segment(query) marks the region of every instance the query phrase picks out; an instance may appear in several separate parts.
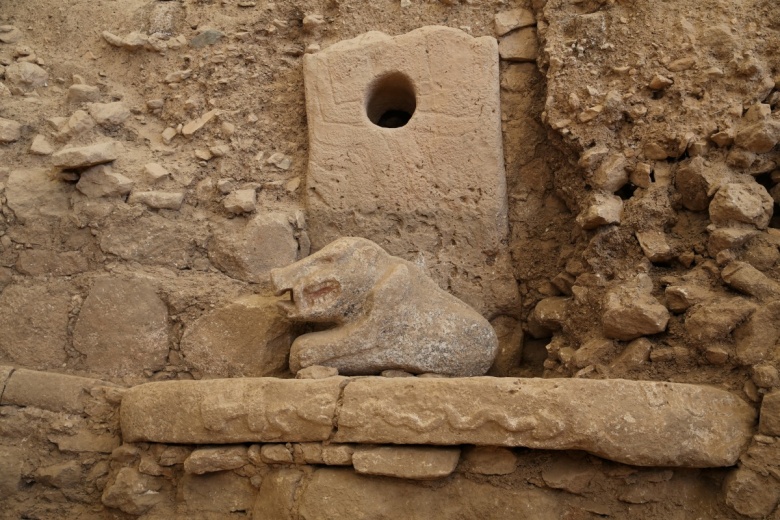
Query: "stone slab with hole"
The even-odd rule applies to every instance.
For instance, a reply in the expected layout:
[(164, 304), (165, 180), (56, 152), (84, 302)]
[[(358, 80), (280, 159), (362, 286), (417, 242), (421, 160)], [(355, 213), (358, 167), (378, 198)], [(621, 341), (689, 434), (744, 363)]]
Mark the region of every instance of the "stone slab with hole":
[(500, 112), (498, 52), (496, 40), (490, 37), (474, 38), (461, 31), (445, 27), (424, 27), (395, 38), (375, 31), (334, 45), (321, 52), (305, 56), (304, 71), (310, 147), (306, 199), (313, 250), (318, 249), (342, 236), (360, 236), (377, 242), (390, 253), (425, 266), (438, 283), (485, 315), (514, 312), (518, 296), (507, 249), (502, 243), (507, 234), (506, 180), (503, 161)]

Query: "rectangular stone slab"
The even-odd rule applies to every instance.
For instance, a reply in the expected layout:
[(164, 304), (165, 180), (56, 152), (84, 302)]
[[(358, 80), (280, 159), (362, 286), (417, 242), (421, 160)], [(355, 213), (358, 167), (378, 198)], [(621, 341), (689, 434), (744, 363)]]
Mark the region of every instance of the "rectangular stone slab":
[[(309, 163), (305, 194), (312, 247), (315, 251), (341, 236), (359, 236), (373, 240), (393, 255), (425, 263), (438, 283), (483, 313), (493, 313), (499, 308), (509, 309), (517, 296), (506, 246), (507, 222), (506, 185), (502, 145), (497, 41), (491, 37), (474, 38), (462, 31), (448, 27), (428, 26), (394, 37), (373, 31), (304, 56), (304, 72), (309, 138)], [(406, 125), (394, 128), (380, 126), (372, 119), (391, 108), (414, 112)]]
[(405, 444), (520, 446), (542, 449), (566, 449), (583, 450), (614, 461), (641, 466), (717, 467), (734, 465), (753, 434), (755, 411), (750, 405), (728, 392), (707, 386), (644, 381), (565, 379), (525, 379), (479, 377), (462, 379), (366, 378), (352, 381), (345, 387), (335, 442)]
[(122, 435), (125, 442), (149, 442), (199, 444), (219, 444), (249, 442), (305, 442), (326, 440), (331, 436), (340, 387), (346, 378), (334, 377), (320, 380), (294, 380), (271, 378), (246, 378), (188, 381), (157, 382), (139, 385), (128, 390), (123, 398), (120, 411)]

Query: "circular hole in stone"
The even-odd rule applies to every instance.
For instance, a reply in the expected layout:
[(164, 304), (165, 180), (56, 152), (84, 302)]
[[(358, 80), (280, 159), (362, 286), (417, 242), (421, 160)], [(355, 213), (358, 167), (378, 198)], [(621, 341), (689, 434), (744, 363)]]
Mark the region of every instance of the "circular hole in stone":
[(376, 125), (385, 128), (397, 128), (405, 126), (413, 116), (416, 108), (416, 98), (414, 86), (409, 77), (399, 72), (392, 72), (378, 78), (369, 85), (366, 101), (366, 110), (369, 120)]

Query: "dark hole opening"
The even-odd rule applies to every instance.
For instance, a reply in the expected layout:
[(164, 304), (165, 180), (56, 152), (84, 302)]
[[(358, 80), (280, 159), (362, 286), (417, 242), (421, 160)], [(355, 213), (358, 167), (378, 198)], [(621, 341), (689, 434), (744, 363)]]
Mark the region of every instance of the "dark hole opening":
[(416, 109), (416, 96), (414, 86), (409, 77), (399, 72), (393, 72), (377, 78), (369, 87), (366, 99), (366, 112), (370, 121), (376, 125), (385, 128), (397, 128), (405, 126), (411, 119)]

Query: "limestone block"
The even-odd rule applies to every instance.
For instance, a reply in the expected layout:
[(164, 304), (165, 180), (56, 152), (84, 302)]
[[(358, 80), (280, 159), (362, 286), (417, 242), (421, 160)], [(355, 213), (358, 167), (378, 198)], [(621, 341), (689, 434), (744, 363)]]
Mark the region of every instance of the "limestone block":
[(538, 40), (536, 30), (532, 28), (526, 28), (511, 33), (501, 39), (499, 46), (500, 59), (516, 62), (531, 62), (535, 61), (538, 53)]
[(1, 396), (0, 405), (30, 406), (54, 412), (83, 413), (85, 406), (89, 400), (89, 393), (94, 387), (110, 384), (99, 380), (62, 374), (23, 369), (19, 368), (13, 371)]
[(709, 204), (709, 213), (711, 221), (718, 225), (724, 225), (734, 222), (752, 224), (761, 229), (765, 229), (770, 221), (773, 211), (774, 201), (765, 188), (756, 182), (751, 181), (744, 183), (729, 183), (721, 186)]
[(277, 298), (252, 295), (240, 298), (203, 316), (186, 328), (181, 341), (180, 349), (187, 363), (192, 365), (205, 377), (255, 377), (287, 374), (287, 359), (293, 339), (293, 326), (277, 305)]
[(20, 448), (0, 445), (0, 496), (6, 498), (10, 498), (18, 492), (20, 483), (22, 478), (22, 472), (26, 459), (29, 455), (24, 449)]
[(640, 275), (634, 280), (628, 283), (614, 287), (607, 293), (604, 313), (602, 319), (604, 335), (608, 338), (623, 340), (631, 340), (641, 336), (655, 334), (665, 330), (669, 319), (669, 311), (651, 295), (652, 284), (646, 275)]
[(542, 471), (542, 477), (546, 485), (554, 489), (561, 489), (574, 494), (582, 494), (587, 488), (597, 471), (592, 464), (582, 460), (574, 460), (566, 456), (555, 459), (549, 463), (545, 465)]
[(124, 442), (157, 442), (179, 444), (215, 444), (249, 442), (305, 442), (328, 440), (333, 428), (333, 419), (341, 386), (345, 378), (333, 377), (319, 380), (303, 380), (267, 378), (251, 378), (197, 381), (180, 381), (149, 383), (131, 387), (123, 397), (121, 408), (121, 426)]
[(71, 307), (71, 295), (64, 289), (53, 283), (45, 285), (28, 286), (8, 285), (0, 295), (0, 359), (6, 364), (12, 364), (35, 369), (45, 369), (61, 367), (67, 358), (66, 351), (69, 314)]
[[(325, 468), (315, 471), (299, 499), (298, 518), (303, 520), (378, 519), (428, 520), (435, 519), (469, 519), (514, 520), (524, 518), (539, 520), (557, 520), (561, 517), (563, 508), (556, 494), (534, 488), (498, 487), (456, 476), (434, 488), (403, 480), (359, 475), (350, 470)], [(266, 489), (265, 479), (255, 506), (253, 518), (265, 518), (286, 519), (290, 516), (270, 516), (266, 507), (271, 498), (263, 496)], [(281, 498), (288, 496), (296, 487), (290, 486), (286, 493), (277, 488), (275, 495)]]
[(331, 329), (305, 334), (295, 339), (290, 352), (290, 367), (293, 372), (312, 365), (332, 366), (347, 375), (376, 374), (386, 370), (402, 370), (412, 373), (429, 372), (459, 376), (480, 375), (486, 373), (492, 364), (498, 347), (496, 335), (489, 322), (468, 306), (440, 288), (414, 264), (388, 254), (375, 243), (361, 238), (347, 237), (335, 241), (314, 254), (290, 266), (271, 271), (271, 280), (278, 295), (290, 292), (291, 300), (279, 302), (291, 320), (337, 324)]
[(780, 390), (776, 390), (764, 396), (761, 407), (759, 431), (763, 434), (776, 436), (780, 437)]
[(644, 466), (681, 466), (698, 467), (733, 465), (751, 438), (755, 413), (749, 405), (730, 393), (710, 387), (645, 381), (568, 379), (560, 380), (497, 378), (430, 379), (407, 378), (365, 378), (352, 381), (345, 387), (337, 432), (334, 437), (335, 442), (414, 444), (520, 446), (544, 449), (578, 449), (623, 463)]
[(234, 469), (239, 468), (248, 463), (247, 448), (243, 446), (232, 446), (230, 447), (204, 448), (194, 450), (184, 462), (184, 468), (185, 472), (195, 474), (201, 474)]
[(168, 316), (166, 304), (157, 296), (155, 288), (149, 283), (139, 279), (125, 280), (109, 277), (104, 277), (96, 281), (82, 306), (73, 333), (73, 347), (86, 356), (86, 365), (96, 373), (119, 377), (131, 375), (139, 378), (144, 370), (160, 370), (166, 363), (168, 352)]
[(293, 453), (285, 444), (266, 444), (260, 447), (260, 458), (262, 462), (270, 464), (290, 464), (294, 462)]
[(100, 98), (100, 89), (96, 86), (81, 84), (75, 84), (68, 87), (67, 98), (68, 102), (77, 103), (96, 101)]
[(469, 472), (480, 474), (487, 475), (504, 475), (513, 473), (517, 467), (518, 459), (516, 455), (509, 449), (483, 446), (479, 446), (466, 450), (463, 454), (463, 459), (467, 466)]
[(313, 250), (318, 250), (340, 236), (361, 236), (375, 241), (391, 254), (427, 263), (438, 285), (450, 287), (453, 293), (486, 315), (515, 304), (518, 297), (503, 239), (507, 236), (507, 206), (500, 116), (498, 52), (495, 39), (489, 37), (473, 38), (455, 28), (425, 27), (397, 37), (371, 32), (303, 57), (309, 137), (309, 167), (305, 193)]
[(66, 148), (55, 152), (52, 156), (52, 163), (56, 166), (65, 169), (74, 169), (83, 168), (113, 161), (119, 157), (119, 144), (113, 141), (107, 141), (87, 146)]
[(89, 262), (83, 253), (79, 251), (58, 252), (42, 249), (27, 249), (20, 252), (17, 260), (16, 267), (19, 272), (23, 274), (34, 275), (50, 274), (57, 276), (69, 276), (89, 270)]
[(158, 215), (151, 215), (127, 222), (112, 222), (107, 225), (100, 237), (100, 247), (104, 252), (116, 255), (123, 259), (139, 262), (145, 264), (157, 264), (171, 266), (180, 269), (191, 265), (195, 251), (194, 239), (199, 238), (201, 229), (182, 221), (173, 221)]
[[(231, 514), (239, 511), (243, 512), (251, 509), (253, 501), (257, 493), (250, 483), (249, 479), (240, 476), (233, 472), (226, 471), (201, 475), (186, 474), (179, 483), (178, 497), (191, 513), (183, 518), (229, 518), (235, 516), (244, 516), (240, 514)], [(208, 512), (222, 513), (218, 516), (206, 516)]]
[(261, 213), (250, 220), (234, 219), (224, 222), (209, 241), (208, 248), (209, 259), (219, 269), (231, 277), (250, 282), (266, 282), (271, 269), (288, 265), (298, 259), (298, 243), (294, 236), (294, 231), (287, 214), (280, 212)]
[(358, 446), (351, 459), (356, 472), (361, 474), (389, 476), (414, 480), (433, 480), (449, 476), (455, 469), (460, 457), (460, 448), (421, 447), (417, 446), (407, 447), (383, 446)]
[(70, 209), (69, 198), (72, 188), (53, 179), (45, 169), (31, 169), (29, 170), (13, 170), (9, 176), (5, 193), (8, 205), (16, 216), (18, 221), (23, 224), (42, 218), (53, 222), (64, 217), (68, 214)]

